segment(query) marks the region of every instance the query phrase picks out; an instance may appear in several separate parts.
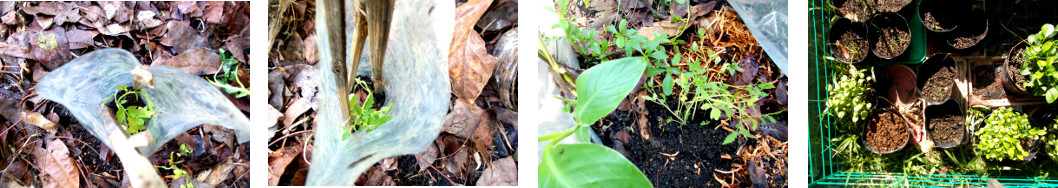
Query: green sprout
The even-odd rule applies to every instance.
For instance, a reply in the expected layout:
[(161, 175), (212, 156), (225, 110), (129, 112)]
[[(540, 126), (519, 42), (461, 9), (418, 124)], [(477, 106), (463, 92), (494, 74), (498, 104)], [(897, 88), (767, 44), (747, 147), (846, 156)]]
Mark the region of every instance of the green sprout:
[(870, 75), (865, 74), (866, 69), (860, 70), (855, 67), (850, 65), (851, 70), (848, 71), (849, 75), (843, 75), (839, 78), (835, 76), (834, 83), (826, 85), (830, 95), (826, 103), (827, 107), (823, 114), (835, 115), (842, 121), (847, 121), (855, 123), (865, 119), (873, 106), (868, 99), (868, 95), (871, 90), (870, 86), (874, 81), (873, 70)]
[(218, 70), (213, 76), (213, 80), (207, 80), (212, 84), (218, 87), (223, 91), (228, 93), (235, 94), (235, 98), (241, 98), (249, 95), (250, 93), (248, 88), (238, 79), (239, 75), (239, 70), (243, 63), (237, 59), (229, 52), (220, 48), (219, 53), (221, 57), (221, 65)]
[(1002, 107), (995, 110), (985, 121), (985, 126), (973, 134), (980, 136), (980, 142), (977, 147), (983, 155), (989, 159), (1003, 159), (1020, 160), (1026, 157), (1030, 154), (1022, 144), (1022, 140), (1036, 140), (1046, 133), (1045, 131), (1033, 128), (1029, 123), (1028, 116), (1022, 113), (1013, 111), (1010, 107)]
[(368, 132), (389, 121), (393, 116), (388, 115), (390, 108), (389, 106), (382, 107), (378, 110), (373, 109), (374, 105), (374, 99), (372, 98), (373, 94), (365, 82), (359, 79), (355, 79), (356, 85), (365, 90), (366, 96), (364, 103), (359, 103), (358, 96), (352, 94), (349, 100), (350, 120), (353, 124), (347, 127), (347, 131), (343, 135), (342, 139), (345, 140), (352, 136), (352, 132)]
[[(149, 96), (141, 92), (142, 91), (130, 90), (125, 86), (119, 84), (118, 88), (125, 93), (119, 96), (115, 92), (113, 99), (117, 108), (115, 115), (116, 120), (120, 126), (125, 129), (127, 134), (134, 134), (146, 129), (145, 123), (155, 114), (154, 106)], [(128, 102), (127, 97), (130, 97), (138, 97), (147, 105), (143, 106), (125, 106)]]

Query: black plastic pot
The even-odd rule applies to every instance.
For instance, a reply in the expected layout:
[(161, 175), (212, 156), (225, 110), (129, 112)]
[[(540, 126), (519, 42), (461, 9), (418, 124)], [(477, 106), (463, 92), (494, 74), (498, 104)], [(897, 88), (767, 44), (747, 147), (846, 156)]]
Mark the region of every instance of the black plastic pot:
[[(844, 63), (853, 64), (861, 62), (867, 57), (870, 52), (870, 44), (866, 26), (862, 23), (855, 23), (848, 19), (840, 18), (831, 24), (827, 34), (827, 45), (831, 55), (836, 59)], [(852, 44), (846, 44), (841, 42), (842, 36), (847, 34), (861, 39), (852, 40), (856, 42)]]
[[(925, 107), (924, 111), (926, 124), (925, 128), (930, 139), (934, 141), (936, 147), (943, 148), (951, 148), (960, 145), (966, 141), (968, 132), (965, 126), (965, 113), (958, 102), (954, 99), (950, 99), (939, 105), (932, 105)], [(930, 120), (933, 118), (943, 117), (945, 116), (961, 116), (963, 121), (959, 121), (957, 124), (960, 130), (955, 141), (940, 142), (934, 134), (934, 129)]]
[[(926, 29), (935, 32), (947, 32), (951, 31), (959, 26), (958, 20), (958, 16), (964, 16), (963, 13), (957, 10), (963, 10), (964, 2), (929, 0), (920, 0), (918, 10), (919, 17)], [(929, 21), (930, 19), (935, 20), (938, 24), (931, 26)]]
[[(882, 2), (887, 0), (884, 0), (876, 0), (874, 6), (876, 11), (881, 12), (898, 12), (904, 9), (907, 5), (911, 4), (912, 0), (888, 0), (892, 2)], [(887, 5), (882, 5), (885, 4)]]
[[(968, 21), (964, 21), (960, 28), (956, 30), (948, 33), (951, 34), (945, 42), (949, 46), (954, 49), (959, 50), (967, 49), (976, 46), (987, 36), (989, 29), (989, 19), (985, 19), (982, 21), (978, 20)], [(967, 43), (959, 47), (960, 41), (961, 42)]]
[[(874, 16), (868, 21), (871, 46), (873, 54), (877, 57), (886, 60), (891, 60), (906, 55), (911, 43), (912, 34), (910, 30), (906, 19), (902, 16), (896, 13), (881, 13)], [(893, 28), (908, 35), (904, 38), (897, 36), (890, 36), (883, 32), (882, 30), (888, 28)], [(880, 54), (880, 51), (885, 49), (890, 49), (897, 52), (888, 56)], [(899, 41), (904, 41), (901, 45)], [(896, 37), (895, 39), (890, 37)]]
[[(946, 94), (941, 94), (945, 97), (938, 100), (934, 100), (927, 97), (924, 91), (924, 86), (930, 78), (942, 68), (949, 68), (953, 70), (955, 75), (957, 76), (959, 71), (956, 66), (955, 61), (949, 54), (945, 53), (946, 54), (937, 54), (930, 57), (921, 64), (917, 73), (916, 84), (919, 94), (928, 105), (939, 105), (951, 98), (951, 94), (956, 88), (953, 84)], [(954, 77), (953, 82), (954, 84)]]
[(1018, 87), (1015, 82), (1017, 81), (1016, 76), (1020, 76), (1022, 79), (1027, 81), (1026, 77), (1020, 74), (1020, 70), (1021, 65), (1016, 65), (1017, 69), (1009, 69), (1009, 65), (1014, 61), (1023, 59), (1016, 54), (1025, 49), (1028, 45), (1023, 41), (1012, 47), (1005, 60), (1001, 67), (998, 68), (1000, 73), (999, 77), (1005, 89), (1009, 94), (1013, 94), (1025, 96), (1034, 96), (1028, 90), (1027, 88), (1022, 87)]
[(876, 11), (871, 4), (872, 0), (831, 0), (831, 5), (837, 9), (841, 15), (845, 18), (850, 20), (854, 22), (863, 22), (867, 20)]
[[(881, 154), (888, 154), (896, 152), (904, 149), (911, 141), (913, 132), (906, 122), (908, 121), (902, 116), (899, 116), (899, 112), (895, 110), (888, 108), (883, 108), (875, 110), (869, 115), (864, 127), (863, 128), (863, 132), (864, 136), (860, 140), (864, 147), (870, 151), (874, 153)], [(880, 151), (876, 149), (872, 146), (866, 141), (868, 129), (871, 127), (873, 122), (869, 121), (873, 119), (873, 117), (882, 112), (886, 112), (886, 111), (898, 114), (897, 118), (901, 119), (905, 122), (903, 125), (905, 131), (907, 131), (907, 137), (902, 145), (893, 150), (889, 151)]]

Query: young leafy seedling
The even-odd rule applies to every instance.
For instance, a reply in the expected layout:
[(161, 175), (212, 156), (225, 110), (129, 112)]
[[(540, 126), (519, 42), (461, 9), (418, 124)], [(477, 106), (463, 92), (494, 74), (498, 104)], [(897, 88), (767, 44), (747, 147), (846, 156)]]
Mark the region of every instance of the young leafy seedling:
[(360, 88), (363, 88), (366, 93), (366, 97), (364, 102), (360, 103), (357, 95), (351, 95), (349, 100), (350, 120), (353, 124), (347, 127), (347, 131), (343, 135), (342, 139), (344, 140), (349, 138), (352, 136), (352, 132), (368, 132), (389, 121), (393, 117), (388, 114), (390, 107), (386, 106), (382, 107), (378, 110), (374, 110), (374, 101), (372, 92), (365, 82), (359, 79), (355, 79), (355, 81)]
[(1008, 107), (1002, 107), (994, 111), (985, 121), (985, 126), (980, 130), (974, 134), (979, 136), (981, 141), (977, 146), (981, 154), (990, 159), (1000, 160), (1004, 159), (1017, 160), (1021, 160), (1030, 154), (1022, 144), (1023, 141), (1034, 141), (1041, 138), (1047, 132), (1031, 127), (1028, 116), (1022, 113), (1013, 111), (1013, 109)]
[(646, 60), (642, 57), (630, 57), (601, 63), (587, 70), (577, 78), (576, 89), (579, 94), (576, 100), (567, 102), (575, 103), (576, 107), (572, 112), (574, 119), (579, 123), (571, 129), (548, 135), (539, 137), (538, 142), (550, 142), (544, 149), (540, 165), (538, 169), (539, 176), (538, 183), (542, 187), (651, 187), (650, 182), (640, 170), (615, 150), (604, 146), (589, 143), (563, 144), (557, 143), (576, 132), (586, 131), (597, 121), (616, 109), (618, 104), (628, 95), (638, 82), (645, 70)]
[[(119, 124), (125, 129), (127, 134), (134, 134), (146, 129), (145, 123), (155, 114), (154, 106), (149, 96), (137, 90), (130, 90), (126, 86), (118, 85), (118, 87), (124, 94), (119, 96), (115, 92), (113, 99), (117, 108), (115, 113), (115, 117)], [(129, 101), (127, 97), (131, 97), (137, 97), (145, 103), (145, 106), (126, 106)]]
[(1050, 24), (1044, 24), (1038, 33), (1029, 36), (1026, 40), (1028, 47), (1025, 48), (1024, 63), (1020, 70), (1021, 75), (1027, 76), (1027, 80), (1024, 82), (1024, 86), (1032, 91), (1032, 93), (1039, 95), (1044, 95), (1048, 103), (1053, 103), (1058, 97), (1058, 70), (1054, 65), (1058, 59), (1058, 41), (1055, 37), (1058, 33), (1054, 26)]

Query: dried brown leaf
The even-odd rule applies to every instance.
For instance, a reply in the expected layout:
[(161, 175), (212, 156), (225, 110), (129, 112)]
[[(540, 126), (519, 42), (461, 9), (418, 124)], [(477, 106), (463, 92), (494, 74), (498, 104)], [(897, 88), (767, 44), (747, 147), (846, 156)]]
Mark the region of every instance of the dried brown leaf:
[(70, 50), (71, 49), (80, 49), (92, 46), (94, 46), (94, 42), (93, 38), (99, 33), (90, 32), (78, 29), (73, 29), (66, 32), (66, 36), (68, 40)]
[(283, 121), (283, 126), (290, 126), (297, 118), (310, 109), (310, 101), (306, 98), (299, 98), (287, 107), (286, 111), (285, 111), (283, 116), (286, 117)]
[(34, 43), (34, 47), (30, 49), (37, 61), (38, 61), (51, 71), (66, 63), (71, 59), (65, 29), (62, 27), (55, 27), (49, 30), (40, 32), (35, 36), (32, 36)]
[(433, 143), (431, 143), (427, 149), (421, 153), (419, 154), (422, 159), (423, 160), (417, 160), (419, 168), (419, 172), (425, 171), (428, 168), (438, 159), (439, 151), (439, 149), (437, 145)]
[(225, 5), (226, 1), (206, 1), (205, 11), (203, 17), (208, 23), (215, 24), (219, 24), (224, 22)]
[(481, 178), (477, 182), (476, 186), (517, 186), (518, 182), (517, 181), (518, 176), (517, 173), (517, 164), (512, 157), (506, 157), (492, 162), (491, 166), (482, 171)]
[(204, 36), (198, 31), (191, 27), (187, 21), (171, 21), (167, 23), (168, 34), (162, 37), (161, 43), (164, 45), (173, 47), (174, 52), (178, 54), (188, 50), (199, 49), (213, 49), (209, 45)]
[(182, 69), (192, 74), (199, 75), (207, 75), (216, 73), (220, 65), (220, 57), (217, 53), (202, 49), (197, 49), (178, 54), (178, 55), (162, 63), (161, 65), (166, 65)]
[(1, 17), (0, 16), (0, 20), (2, 20), (4, 24), (10, 25), (14, 25), (18, 24), (22, 21), (21, 16), (16, 12), (18, 11), (10, 11), (12, 12), (8, 12)]
[(318, 62), (319, 58), (317, 47), (317, 39), (315, 35), (311, 34), (307, 37), (306, 37), (303, 43), (304, 48), (303, 53), (306, 63), (312, 65)]
[[(80, 172), (74, 160), (70, 158), (70, 152), (66, 145), (60, 140), (53, 140), (47, 143), (47, 149), (43, 163), (39, 163), (38, 166), (47, 176), (43, 182), (45, 188), (75, 188), (80, 186), (79, 182)], [(37, 160), (41, 160), (39, 156)]]
[(449, 114), (446, 115), (443, 127), (443, 131), (457, 136), (461, 138), (469, 138), (479, 126), (485, 114), (483, 110), (473, 105), (469, 106), (461, 102), (457, 102)]
[(518, 18), (518, 1), (500, 1), (496, 6), (490, 9), (484, 15), (478, 22), (477, 20), (477, 26), (484, 29), (486, 31), (496, 31), (517, 24)]
[(37, 112), (33, 112), (31, 113), (23, 113), (22, 116), (22, 121), (27, 123), (28, 124), (34, 125), (46, 130), (55, 130), (57, 126), (56, 125), (56, 124), (46, 118), (41, 114)]
[(269, 153), (269, 169), (268, 186), (277, 186), (288, 165), (301, 153), (300, 146), (294, 147), (283, 147), (273, 152)]
[(476, 99), (492, 74), (497, 59), (487, 53), (484, 41), (473, 29), (474, 25), (492, 2), (492, 0), (472, 0), (462, 5), (456, 9), (457, 22), (454, 30), (453, 39), (449, 55), (449, 74), (452, 81), (453, 93), (462, 100), (468, 103)]

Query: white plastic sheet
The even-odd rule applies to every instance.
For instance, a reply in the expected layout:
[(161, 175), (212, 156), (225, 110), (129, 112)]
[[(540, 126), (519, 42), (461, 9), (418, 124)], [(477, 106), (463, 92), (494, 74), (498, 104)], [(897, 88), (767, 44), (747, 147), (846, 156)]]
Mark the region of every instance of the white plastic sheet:
[(777, 0), (732, 0), (728, 1), (746, 24), (753, 36), (772, 59), (784, 74), (789, 75), (787, 61), (788, 50), (787, 1)]

